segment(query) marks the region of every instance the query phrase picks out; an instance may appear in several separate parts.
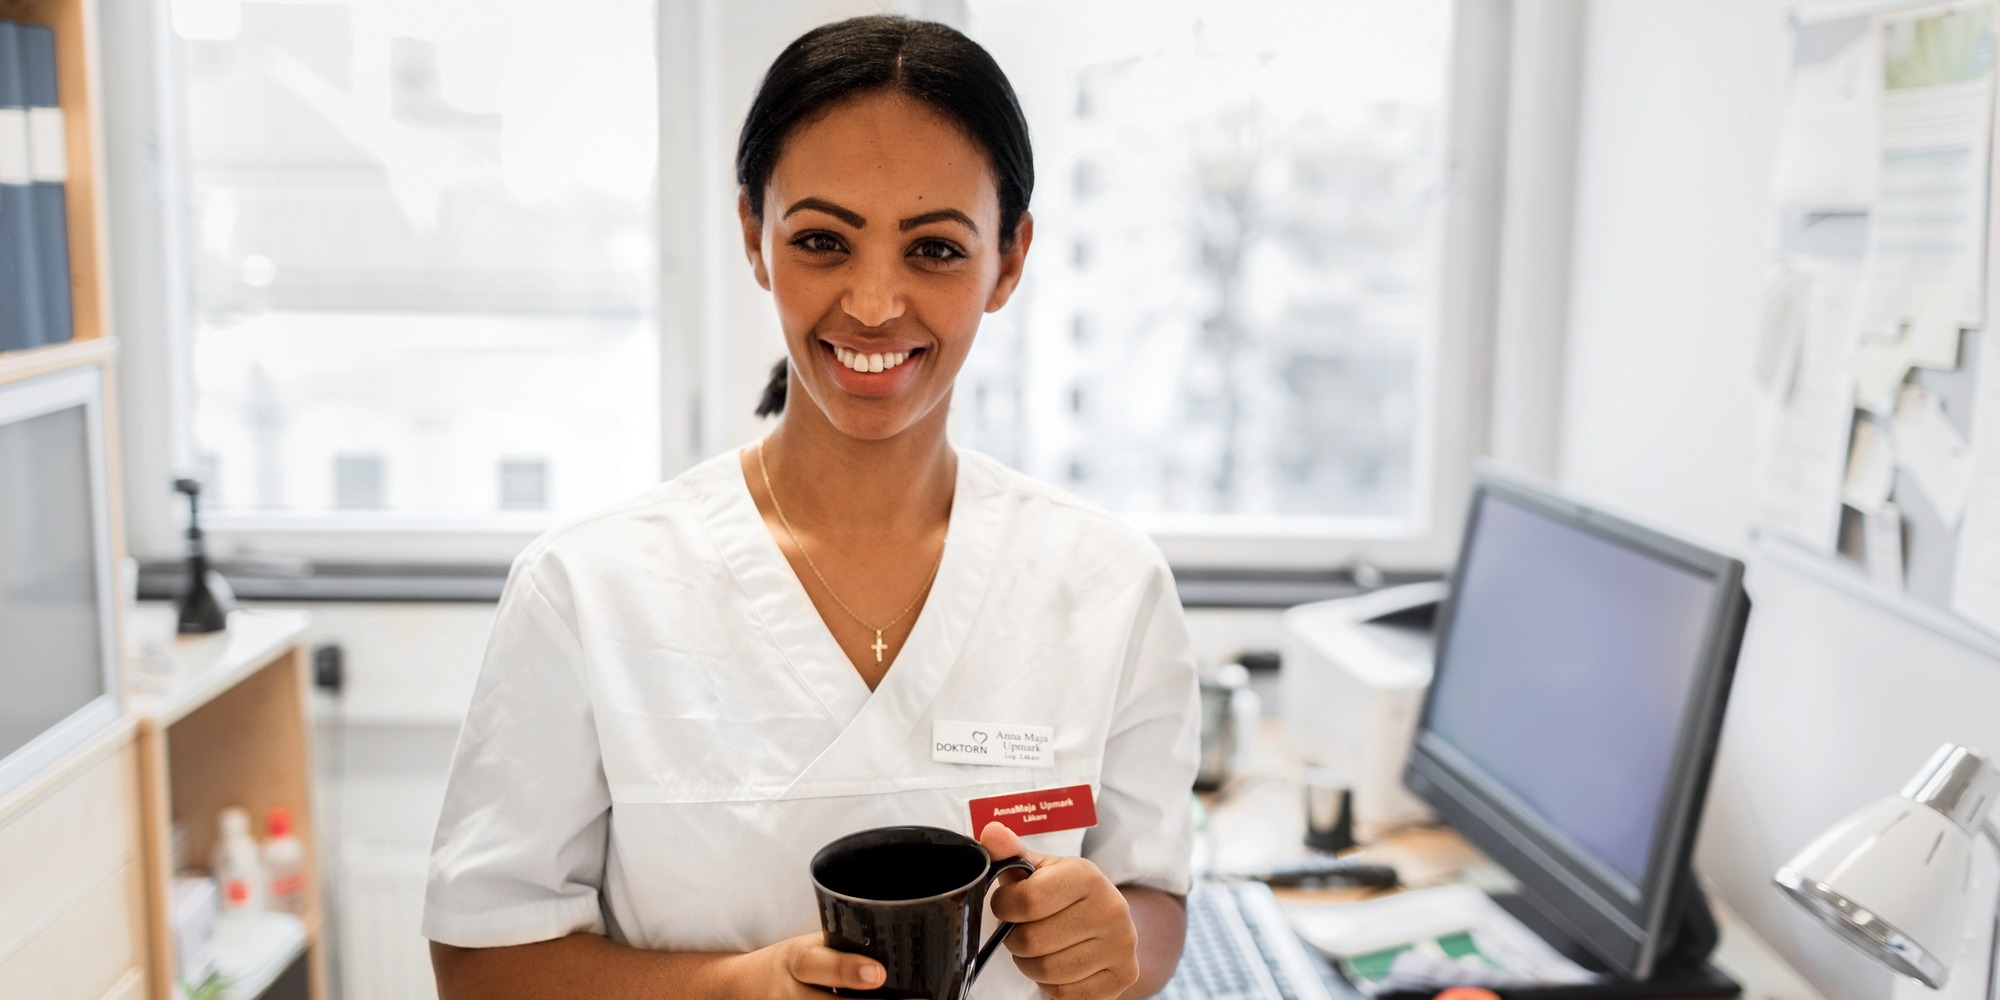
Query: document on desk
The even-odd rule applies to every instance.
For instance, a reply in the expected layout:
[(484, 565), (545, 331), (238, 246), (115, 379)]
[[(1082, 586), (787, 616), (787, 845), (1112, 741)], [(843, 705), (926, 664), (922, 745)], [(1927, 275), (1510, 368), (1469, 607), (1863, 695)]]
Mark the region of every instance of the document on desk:
[(1877, 132), (1878, 189), (1869, 227), (1867, 270), (1863, 283), (1862, 328), (1866, 335), (1895, 341), (1916, 315), (1921, 297), (1944, 296), (1948, 309), (1925, 317), (1935, 323), (1939, 315), (1955, 325), (1977, 326), (1984, 321), (1984, 271), (1989, 163), (1994, 101), (1994, 5), (1981, 4), (1885, 15), (1875, 21), (1882, 70)]
[(1369, 995), (1410, 990), (1431, 990), (1454, 986), (1487, 986), (1576, 985), (1597, 982), (1599, 977), (1561, 955), (1480, 890), (1468, 885), (1445, 885), (1359, 902), (1290, 907), (1287, 912), (1296, 930), (1310, 944), (1338, 962), (1349, 981)]
[(1848, 464), (1853, 398), (1848, 363), (1859, 337), (1854, 286), (1858, 270), (1853, 264), (1815, 263), (1799, 260), (1792, 265), (1786, 321), (1796, 328), (1797, 359), (1767, 421), (1756, 493), (1757, 523), (1828, 556), (1836, 552), (1844, 481)]
[(1972, 408), (1974, 423), (1970, 437), (1973, 477), (1958, 538), (1951, 603), (1953, 610), (1991, 632), (2000, 635), (2000, 336), (1990, 329), (1981, 332), (1977, 395)]

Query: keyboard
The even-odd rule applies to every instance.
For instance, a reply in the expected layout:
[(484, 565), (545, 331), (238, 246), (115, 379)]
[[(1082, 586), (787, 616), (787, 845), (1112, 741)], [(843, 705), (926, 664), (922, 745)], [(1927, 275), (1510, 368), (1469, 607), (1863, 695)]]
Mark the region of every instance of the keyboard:
[(1199, 881), (1187, 897), (1188, 930), (1182, 958), (1172, 979), (1158, 995), (1161, 1000), (1345, 1000), (1362, 996), (1325, 972), (1325, 963), (1310, 954), (1292, 929), (1270, 889), (1261, 883), (1245, 881)]

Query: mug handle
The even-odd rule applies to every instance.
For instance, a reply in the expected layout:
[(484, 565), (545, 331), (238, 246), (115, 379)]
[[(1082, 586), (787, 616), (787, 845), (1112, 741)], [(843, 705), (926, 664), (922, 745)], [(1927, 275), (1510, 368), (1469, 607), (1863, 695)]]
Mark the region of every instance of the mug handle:
[[(998, 947), (1016, 925), (1010, 922), (1001, 922), (979, 950), (968, 972), (965, 985), (968, 990)], [(991, 861), (981, 892), (982, 897), (1000, 873), (1010, 869), (1017, 869), (1032, 874), (1035, 870), (1034, 865), (1021, 857)]]

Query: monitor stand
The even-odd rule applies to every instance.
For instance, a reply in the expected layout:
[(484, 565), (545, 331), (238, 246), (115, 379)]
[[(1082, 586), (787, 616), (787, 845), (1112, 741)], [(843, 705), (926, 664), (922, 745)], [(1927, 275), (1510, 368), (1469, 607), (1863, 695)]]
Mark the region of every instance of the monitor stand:
[[(1628, 998), (1734, 998), (1742, 994), (1738, 984), (1705, 960), (1715, 941), (1714, 923), (1704, 900), (1697, 895), (1690, 908), (1700, 911), (1690, 919), (1684, 919), (1681, 939), (1696, 938), (1692, 954), (1675, 961), (1672, 954), (1658, 963), (1652, 976), (1643, 981), (1612, 977), (1591, 985), (1517, 988), (1495, 990), (1505, 1000), (1621, 1000)], [(1562, 954), (1587, 969), (1604, 975), (1605, 966), (1525, 899), (1517, 895), (1495, 895), (1493, 900)], [(1684, 953), (1691, 949), (1674, 949)]]

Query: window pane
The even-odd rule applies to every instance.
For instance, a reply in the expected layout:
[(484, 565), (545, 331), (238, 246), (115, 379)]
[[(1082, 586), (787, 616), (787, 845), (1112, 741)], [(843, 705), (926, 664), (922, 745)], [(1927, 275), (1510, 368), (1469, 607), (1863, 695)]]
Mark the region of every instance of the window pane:
[(658, 478), (655, 197), (657, 96), (651, 0), (332, 0), (313, 2), (176, 2), (185, 88), (196, 309), (197, 437), (205, 466), (218, 473), (203, 497), (218, 510), (379, 522), (394, 517), (481, 522), (503, 516), (541, 520), (608, 502)]
[(992, 319), (960, 382), (955, 436), (1117, 510), (1288, 530), (1305, 518), (1367, 518), (1409, 523), (1423, 518), (1419, 461), (1427, 452), (1443, 211), (1446, 72), (1450, 29), (1448, 0), (1355, 0), (1309, 3), (1262, 0), (972, 0), (971, 30), (1009, 73), (1033, 128), (1037, 167), (1035, 246), (1015, 302)]

